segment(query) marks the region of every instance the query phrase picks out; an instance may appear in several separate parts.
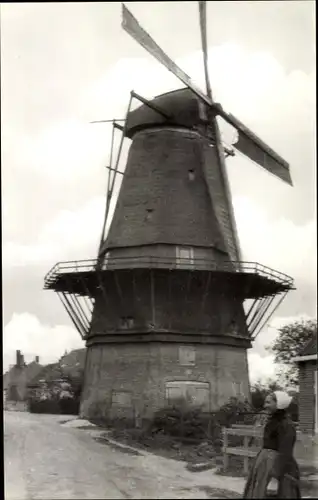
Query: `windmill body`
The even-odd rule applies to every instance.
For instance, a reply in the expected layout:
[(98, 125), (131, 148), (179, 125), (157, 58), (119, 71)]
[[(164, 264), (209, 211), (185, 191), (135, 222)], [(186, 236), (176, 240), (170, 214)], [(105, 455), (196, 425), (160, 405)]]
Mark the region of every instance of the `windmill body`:
[[(161, 95), (149, 102), (141, 98), (143, 104), (134, 111), (128, 111), (122, 133), (132, 141), (114, 214), (106, 238), (102, 238), (97, 260), (58, 264), (46, 277), (45, 288), (53, 289), (58, 293), (74, 324), (86, 342), (87, 350), (84, 387), (82, 396), (81, 415), (87, 417), (98, 415), (109, 418), (150, 418), (156, 410), (182, 397), (193, 405), (200, 405), (207, 411), (215, 410), (233, 396), (249, 398), (247, 351), (255, 335), (293, 284), (292, 278), (254, 263), (245, 263), (240, 260), (238, 239), (226, 175), (220, 156), (221, 147), (214, 117), (221, 109), (212, 106), (207, 110), (191, 87)], [(253, 140), (254, 158), (261, 143), (240, 125), (243, 143)], [(271, 162), (287, 176), (285, 166), (270, 149)], [(242, 307), (249, 300), (249, 309)], [(113, 170), (116, 176), (118, 162)]]

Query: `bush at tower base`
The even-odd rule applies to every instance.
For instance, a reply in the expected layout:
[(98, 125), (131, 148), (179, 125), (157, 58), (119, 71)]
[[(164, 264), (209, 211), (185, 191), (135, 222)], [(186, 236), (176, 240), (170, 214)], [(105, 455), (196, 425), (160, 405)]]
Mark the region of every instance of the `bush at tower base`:
[(30, 394), (28, 400), (28, 408), (31, 413), (67, 414), (72, 415), (78, 415), (80, 403), (80, 393), (79, 384), (77, 383), (72, 384), (72, 382), (61, 379), (49, 383), (45, 382), (40, 383)]

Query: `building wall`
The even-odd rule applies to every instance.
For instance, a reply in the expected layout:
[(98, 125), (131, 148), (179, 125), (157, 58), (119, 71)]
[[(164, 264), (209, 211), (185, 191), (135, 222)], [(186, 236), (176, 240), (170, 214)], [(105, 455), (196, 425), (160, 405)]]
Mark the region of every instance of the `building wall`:
[[(167, 383), (175, 381), (207, 382), (209, 384), (208, 401), (205, 400), (205, 410), (213, 410), (227, 402), (230, 397), (239, 395), (249, 398), (249, 387), (246, 349), (241, 349), (216, 345), (181, 346), (177, 344), (145, 343), (144, 344), (96, 345), (88, 348), (85, 383), (82, 395), (82, 401), (80, 415), (84, 417), (102, 416), (112, 418), (122, 416), (126, 418), (133, 418), (137, 415), (143, 418), (150, 418), (157, 409), (164, 407), (167, 403)], [(185, 355), (187, 348), (190, 352), (190, 356)]]
[(7, 401), (23, 401), (26, 396), (28, 379), (27, 381), (27, 372), (26, 367), (19, 367), (15, 366), (11, 368), (11, 369), (8, 375), (7, 382)]
[(28, 392), (28, 383), (44, 368), (40, 364), (32, 362), (28, 365), (23, 366), (19, 367), (14, 365), (10, 370), (4, 377), (4, 383), (6, 390), (6, 401), (23, 401), (27, 398)]
[(299, 363), (299, 426), (301, 431), (309, 433), (313, 433), (315, 429), (315, 406), (316, 402), (315, 393), (315, 371), (317, 371), (317, 361), (308, 361)]

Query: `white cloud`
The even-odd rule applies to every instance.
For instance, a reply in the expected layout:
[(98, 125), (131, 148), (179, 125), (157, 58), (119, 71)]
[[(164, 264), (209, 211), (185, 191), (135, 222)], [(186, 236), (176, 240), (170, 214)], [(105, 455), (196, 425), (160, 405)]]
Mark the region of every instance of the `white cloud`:
[(71, 121), (60, 123), (55, 123), (33, 139), (24, 144), (24, 148), (15, 153), (21, 156), (23, 154), (24, 162), (33, 170), (55, 180), (59, 181), (73, 178), (74, 182), (74, 187), (81, 179), (82, 183), (87, 176), (91, 178), (98, 175), (102, 168), (108, 164), (109, 147), (111, 135), (111, 127), (101, 127), (78, 120), (69, 120)]
[[(289, 153), (288, 143), (284, 144), (290, 136), (290, 130), (299, 130), (304, 126), (308, 128), (308, 117), (314, 123), (312, 108), (315, 104), (315, 73), (307, 74), (300, 71), (286, 72), (283, 67), (270, 53), (250, 51), (233, 43), (228, 43), (209, 49), (209, 67), (215, 100), (221, 102), (223, 107), (247, 120), (250, 125), (256, 127), (256, 132), (264, 133), (273, 146), (278, 146), (285, 154)], [(140, 58), (138, 59), (127, 58), (119, 61), (100, 81), (95, 83), (82, 97), (83, 107), (92, 120), (98, 118), (124, 117), (130, 90), (134, 89), (138, 93), (150, 98), (158, 94), (185, 86), (158, 62)], [(177, 64), (203, 89), (205, 88), (201, 50), (176, 60)]]
[(98, 197), (89, 202), (76, 211), (70, 211), (64, 210), (59, 212), (56, 217), (47, 224), (39, 235), (37, 240), (31, 245), (23, 245), (13, 242), (6, 242), (3, 246), (3, 265), (6, 267), (17, 267), (31, 265), (47, 264), (54, 265), (57, 261), (74, 260), (96, 257), (101, 233), (106, 201), (105, 197)]
[(32, 361), (36, 355), (40, 356), (40, 363), (45, 364), (57, 361), (64, 351), (84, 347), (84, 344), (80, 337), (79, 333), (72, 327), (63, 325), (58, 325), (52, 326), (40, 323), (39, 319), (33, 315), (26, 312), (18, 314), (13, 314), (11, 319), (4, 328), (3, 337), (4, 365), (4, 372), (9, 365), (15, 363), (15, 353), (18, 348), (25, 356), (26, 363)]
[(243, 254), (243, 260), (254, 261), (273, 268), (294, 277), (296, 280), (300, 278), (315, 283), (317, 272), (317, 266), (316, 223), (313, 219), (303, 225), (297, 225), (290, 221), (278, 216), (275, 218), (269, 216), (266, 212), (265, 208), (244, 197), (237, 197), (233, 200), (239, 236)]
[(254, 350), (248, 353), (248, 357), (249, 371), (250, 380), (252, 384), (258, 381), (258, 380), (265, 381), (268, 379), (275, 377), (276, 369), (274, 362), (274, 356), (271, 355), (263, 357)]
[[(182, 87), (182, 83), (160, 64), (141, 58), (126, 58), (118, 61), (100, 80), (93, 83), (78, 100), (77, 118), (63, 123), (55, 123), (35, 137), (21, 142), (19, 149), (14, 151), (24, 166), (59, 180), (75, 175), (77, 179), (95, 175), (99, 168), (108, 161), (108, 154), (110, 143), (111, 127), (103, 125), (89, 125), (89, 121), (101, 119), (124, 118), (127, 108), (130, 90), (134, 90), (144, 96), (150, 98), (160, 93)], [(209, 49), (209, 65), (215, 99), (221, 102), (223, 106), (240, 117), (275, 148), (289, 157), (290, 152), (290, 136), (314, 123), (312, 110), (315, 105), (315, 75), (297, 71), (287, 74), (271, 54), (263, 52), (252, 52), (231, 43)], [(198, 51), (176, 61), (193, 79), (199, 85), (204, 88), (202, 53)]]

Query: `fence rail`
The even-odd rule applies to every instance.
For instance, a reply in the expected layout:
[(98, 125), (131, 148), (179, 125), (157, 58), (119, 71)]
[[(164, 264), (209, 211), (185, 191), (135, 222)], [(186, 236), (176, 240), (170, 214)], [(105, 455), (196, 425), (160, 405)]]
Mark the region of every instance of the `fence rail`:
[[(99, 269), (102, 270), (112, 270), (126, 268), (161, 268), (201, 270), (207, 270), (219, 272), (238, 273), (250, 273), (255, 274), (277, 281), (282, 284), (291, 287), (293, 286), (293, 280), (290, 276), (255, 262), (241, 261), (216, 261), (212, 259), (186, 258), (177, 259), (162, 257), (158, 257), (151, 255), (142, 256), (108, 257)], [(59, 274), (67, 273), (92, 272), (98, 269), (99, 260), (95, 259), (85, 260), (62, 262), (56, 264), (48, 273), (45, 278), (45, 283), (47, 287), (54, 281)]]
[[(223, 450), (222, 448), (223, 456), (223, 464), (224, 470), (227, 470), (229, 466), (229, 457), (234, 456), (243, 457), (243, 470), (246, 475), (248, 472), (250, 459), (254, 459), (262, 445), (262, 442), (264, 424), (247, 425), (239, 424), (233, 424), (231, 428), (223, 428)], [(230, 446), (229, 439), (230, 436), (239, 437), (243, 438), (243, 446)], [(297, 431), (297, 435), (299, 435), (298, 424), (294, 422)], [(251, 446), (253, 444), (253, 449)]]
[[(258, 449), (260, 447), (261, 443), (263, 427), (250, 426), (246, 425), (236, 425), (231, 428), (223, 428), (223, 465), (225, 472), (229, 466), (229, 456), (236, 456), (243, 457), (243, 469), (245, 474), (248, 474), (249, 464), (249, 460), (257, 455)], [(243, 437), (243, 446), (229, 446), (229, 436)], [(250, 445), (254, 440), (255, 447), (251, 449)]]

